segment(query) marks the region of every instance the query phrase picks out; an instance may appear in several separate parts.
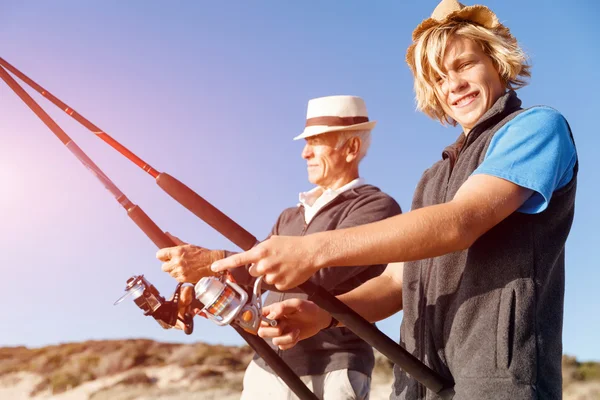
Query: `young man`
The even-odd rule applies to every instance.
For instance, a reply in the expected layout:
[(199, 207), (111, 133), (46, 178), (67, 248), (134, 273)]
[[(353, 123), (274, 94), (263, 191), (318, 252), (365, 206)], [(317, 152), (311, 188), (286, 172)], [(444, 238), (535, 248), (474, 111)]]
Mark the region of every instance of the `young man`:
[[(375, 121), (369, 121), (365, 104), (361, 98), (353, 96), (328, 96), (309, 101), (305, 131), (294, 139), (307, 140), (301, 155), (307, 164), (308, 180), (317, 187), (299, 195), (299, 206), (283, 210), (270, 235), (284, 235), (301, 236), (312, 233), (345, 228), (381, 220), (401, 213), (400, 207), (392, 198), (375, 187), (366, 183), (359, 173), (359, 164), (367, 152)], [(371, 347), (346, 328), (332, 328), (319, 333), (290, 350), (283, 351), (274, 346), (280, 356), (320, 398), (331, 400), (367, 400), (369, 395), (371, 373), (374, 366), (374, 355)], [(203, 276), (210, 275), (210, 262), (225, 257), (225, 251), (204, 249), (190, 244), (158, 251), (157, 257), (165, 262), (163, 269), (179, 281), (195, 283)], [(246, 371), (242, 399), (249, 400), (265, 398), (292, 399), (297, 398), (260, 358), (255, 358)], [(347, 292), (381, 273), (386, 265), (365, 265), (341, 269), (331, 268), (319, 270), (309, 279), (336, 295)], [(272, 289), (264, 304), (269, 304), (287, 299), (305, 299), (306, 295), (300, 292), (285, 294)], [(251, 276), (244, 270), (235, 270), (234, 275), (238, 283), (251, 285)]]
[[(413, 42), (407, 51), (407, 61), (414, 75), (418, 109), (441, 122), (463, 127), (457, 141), (443, 151), (443, 158), (424, 172), (413, 199), (412, 211), (380, 222), (349, 229), (320, 233), (301, 238), (273, 237), (249, 251), (214, 263), (214, 271), (254, 262), (252, 273), (283, 290), (297, 285), (323, 267), (398, 262), (388, 266), (384, 274), (339, 298), (370, 321), (377, 321), (404, 309), (400, 343), (426, 364), (455, 383), (456, 399), (538, 399), (561, 398), (562, 317), (564, 292), (564, 247), (573, 220), (577, 170), (577, 155), (568, 123), (559, 112), (547, 107), (523, 108), (514, 90), (524, 85), (530, 74), (526, 58), (508, 28), (501, 24), (495, 14), (484, 6), (466, 7), (454, 0), (442, 0), (430, 18), (422, 22), (413, 33)], [(262, 328), (262, 336), (270, 336), (282, 348), (288, 348), (330, 323), (331, 317), (308, 301), (291, 300), (269, 307), (270, 316), (286, 321), (278, 328)], [(420, 399), (437, 397), (397, 367), (392, 398)]]

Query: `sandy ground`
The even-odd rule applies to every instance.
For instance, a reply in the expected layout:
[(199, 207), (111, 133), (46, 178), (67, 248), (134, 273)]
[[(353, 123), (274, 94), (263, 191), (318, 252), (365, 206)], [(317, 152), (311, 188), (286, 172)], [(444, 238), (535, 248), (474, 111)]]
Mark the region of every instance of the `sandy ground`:
[[(156, 379), (156, 383), (151, 388), (139, 386), (129, 386), (125, 388), (121, 386), (112, 387), (118, 382), (127, 376), (129, 372), (87, 382), (69, 391), (55, 395), (48, 392), (41, 393), (33, 397), (29, 394), (42, 379), (37, 374), (22, 372), (6, 375), (0, 378), (0, 400), (28, 400), (33, 399), (40, 400), (44, 399), (63, 400), (185, 400), (193, 399), (210, 400), (239, 400), (240, 392), (225, 388), (212, 388), (208, 390), (192, 391), (186, 390), (191, 384), (184, 379), (184, 369), (176, 366), (168, 366), (160, 368), (147, 368), (143, 371), (149, 376)], [(388, 399), (390, 391), (391, 382), (377, 383), (372, 386), (371, 400), (381, 400)]]
[(0, 399), (21, 400), (30, 399), (29, 392), (41, 381), (41, 377), (35, 374), (22, 372), (2, 376), (0, 379)]
[[(142, 371), (155, 380), (155, 384), (149, 387), (140, 385), (122, 386), (114, 386), (132, 372), (130, 371), (85, 383), (69, 391), (55, 395), (48, 392), (41, 393), (34, 397), (29, 396), (31, 392), (41, 379), (38, 375), (25, 372), (13, 373), (0, 377), (0, 400), (40, 400), (44, 399), (63, 400), (205, 400), (238, 400), (240, 393), (236, 389), (224, 387), (212, 388), (204, 390), (198, 386), (198, 382), (191, 382), (185, 378), (185, 370), (178, 366), (170, 366), (146, 368)], [(583, 382), (565, 388), (564, 400), (595, 400), (600, 399), (600, 382)], [(370, 400), (388, 400), (391, 390), (391, 380), (374, 379)]]

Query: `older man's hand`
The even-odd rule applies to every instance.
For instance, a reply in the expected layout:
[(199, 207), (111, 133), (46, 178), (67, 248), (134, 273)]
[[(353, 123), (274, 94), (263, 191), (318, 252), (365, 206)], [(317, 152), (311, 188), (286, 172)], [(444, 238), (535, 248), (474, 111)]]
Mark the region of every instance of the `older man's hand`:
[(179, 246), (161, 249), (156, 253), (156, 257), (163, 262), (162, 270), (168, 273), (175, 279), (180, 282), (185, 282), (195, 284), (203, 277), (216, 275), (210, 268), (212, 263), (225, 257), (225, 252), (222, 250), (211, 250), (196, 245), (186, 244), (174, 236), (169, 235), (174, 242)]
[(306, 281), (320, 268), (311, 239), (307, 236), (303, 237), (287, 236), (273, 236), (246, 252), (233, 255), (220, 261), (215, 262), (212, 266), (213, 272), (219, 272), (229, 269), (251, 264), (249, 272), (253, 277), (263, 276), (266, 283), (273, 285), (279, 290), (287, 290), (293, 288)]

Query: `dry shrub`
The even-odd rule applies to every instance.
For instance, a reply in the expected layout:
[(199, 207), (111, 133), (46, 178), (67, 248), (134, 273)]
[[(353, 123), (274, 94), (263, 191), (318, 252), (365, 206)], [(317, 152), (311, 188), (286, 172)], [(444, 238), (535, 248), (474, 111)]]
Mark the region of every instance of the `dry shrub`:
[(156, 381), (156, 379), (150, 377), (142, 371), (136, 371), (126, 376), (124, 379), (123, 379), (116, 383), (116, 385), (125, 385), (129, 386), (134, 385), (139, 385), (148, 386), (153, 385)]
[(579, 365), (578, 370), (580, 376), (582, 381), (593, 381), (600, 380), (600, 364), (596, 362), (584, 362)]
[(209, 378), (218, 377), (223, 377), (224, 375), (222, 371), (208, 367), (209, 368), (201, 368), (197, 370), (192, 374), (191, 373), (190, 378), (195, 379)]

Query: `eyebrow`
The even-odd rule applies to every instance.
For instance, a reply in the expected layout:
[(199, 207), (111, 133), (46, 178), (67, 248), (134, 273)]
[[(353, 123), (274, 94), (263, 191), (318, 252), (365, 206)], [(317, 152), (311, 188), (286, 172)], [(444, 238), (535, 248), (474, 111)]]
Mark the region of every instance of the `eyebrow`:
[(470, 53), (463, 53), (459, 55), (459, 56), (452, 60), (452, 62), (449, 66), (454, 67), (467, 59), (472, 59), (476, 57), (476, 54), (472, 52), (468, 52)]

